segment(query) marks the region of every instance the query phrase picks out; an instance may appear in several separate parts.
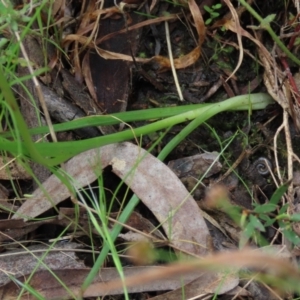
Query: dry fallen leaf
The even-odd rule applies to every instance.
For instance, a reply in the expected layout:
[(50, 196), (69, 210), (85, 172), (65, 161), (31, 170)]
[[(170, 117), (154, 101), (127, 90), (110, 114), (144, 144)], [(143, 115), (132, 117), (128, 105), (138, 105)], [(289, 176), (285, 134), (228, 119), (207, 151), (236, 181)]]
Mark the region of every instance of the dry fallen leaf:
[[(85, 268), (84, 263), (77, 260), (74, 251), (70, 250), (78, 248), (82, 245), (72, 242), (68, 243), (60, 242), (55, 245), (52, 249), (49, 245), (38, 245), (30, 246), (24, 250), (18, 249), (0, 254), (0, 286), (1, 286), (11, 281), (9, 274), (15, 277), (15, 278), (27, 276), (33, 272), (39, 263), (37, 271), (46, 270), (47, 268), (52, 270), (65, 269), (80, 269)], [(40, 264), (37, 260), (44, 256), (47, 251), (49, 251)]]
[(201, 46), (203, 43), (205, 39), (206, 33), (206, 27), (201, 13), (199, 7), (195, 1), (196, 0), (191, 0), (189, 1), (188, 2), (189, 8), (193, 18), (198, 35), (198, 46), (202, 47)]
[[(99, 169), (111, 165), (114, 173), (125, 181), (146, 206), (150, 209), (162, 226), (172, 245), (182, 251), (201, 256), (207, 254), (206, 243), (206, 238), (210, 235), (199, 208), (184, 186), (175, 174), (163, 163), (143, 149), (130, 143), (125, 143), (115, 144), (102, 147), (98, 149), (93, 149), (80, 154), (73, 158), (65, 164), (65, 170), (74, 180), (74, 184), (77, 190), (87, 185), (96, 180)], [(27, 200), (12, 218), (34, 218), (69, 197), (70, 193), (67, 187), (61, 183), (57, 177), (53, 175), (43, 183), (43, 191), (38, 189), (32, 194), (32, 198)]]
[[(200, 276), (203, 280), (201, 285), (208, 292), (213, 294), (216, 290), (220, 295), (235, 287), (239, 283), (236, 278), (228, 280), (229, 284), (223, 284), (224, 279), (220, 276), (217, 280), (212, 274), (206, 274), (206, 272), (195, 271), (183, 276), (178, 275), (167, 278), (155, 280), (140, 284), (135, 285), (127, 288), (128, 293), (137, 293), (147, 291), (160, 291), (178, 289), (182, 290), (183, 285), (189, 282)], [(58, 281), (54, 277), (49, 271), (38, 271), (31, 277), (30, 285), (42, 295), (46, 299), (74, 299)], [(122, 286), (112, 289), (108, 292), (107, 285), (110, 281), (119, 279), (119, 272), (114, 268), (102, 268), (97, 275), (95, 279), (84, 294), (84, 297), (93, 297), (120, 294), (125, 293)], [(68, 287), (71, 292), (78, 296), (80, 287), (90, 270), (86, 268), (80, 269), (59, 269), (52, 272), (61, 279)], [(167, 268), (159, 266), (144, 267), (127, 267), (123, 268), (125, 278), (130, 277), (138, 278), (140, 274), (145, 274), (154, 272), (161, 273)], [(14, 282), (10, 282), (0, 288), (0, 299), (17, 299), (19, 291)], [(20, 299), (36, 299), (28, 293)], [(213, 280), (215, 284), (208, 288), (209, 280)], [(23, 275), (19, 280), (23, 283), (24, 279)]]
[(239, 48), (239, 57), (237, 65), (234, 70), (231, 74), (227, 79), (226, 81), (233, 77), (234, 75), (240, 67), (243, 60), (243, 46), (241, 36), (242, 36), (241, 31), (242, 29), (239, 22), (239, 18), (236, 10), (232, 4), (229, 0), (224, 0), (230, 10), (231, 14), (232, 14), (232, 18), (229, 23), (230, 23), (230, 26), (235, 28), (235, 30), (230, 29), (235, 32), (237, 33), (237, 37)]
[[(287, 275), (297, 281), (300, 277), (299, 272), (287, 259), (281, 259), (274, 254), (282, 251), (283, 249), (274, 248), (267, 252), (267, 254), (257, 250), (246, 250), (220, 253), (190, 262), (180, 263), (175, 263), (168, 266), (140, 267), (127, 267), (123, 269), (128, 293), (133, 293), (145, 291), (159, 291), (169, 289), (180, 289), (177, 295), (182, 297), (182, 287), (190, 281), (197, 293), (216, 293), (221, 294), (233, 289), (238, 284), (238, 279), (232, 275), (232, 272), (222, 276), (219, 272), (219, 277), (212, 277), (211, 273), (204, 270), (220, 270), (221, 267), (238, 268), (255, 268), (264, 272), (270, 270), (272, 274), (276, 274), (284, 279)], [(84, 293), (84, 297), (93, 297), (101, 295), (123, 294), (123, 282), (119, 277), (118, 271), (113, 268), (103, 269), (97, 275), (94, 281)], [(47, 299), (53, 298), (60, 299), (65, 298), (69, 295), (65, 288), (47, 271), (42, 271), (34, 273), (29, 284)], [(80, 286), (90, 270), (84, 269), (59, 269), (54, 272), (68, 287), (73, 294), (78, 296), (80, 292)], [(11, 282), (0, 289), (2, 299), (14, 299), (18, 294), (15, 283)], [(28, 293), (20, 299), (34, 299)], [(199, 286), (195, 285), (194, 279), (200, 277)], [(165, 294), (167, 299), (178, 299), (169, 294)], [(20, 280), (25, 281), (23, 276)]]
[[(101, 168), (111, 165), (112, 171), (121, 178), (153, 213), (161, 224), (170, 242), (177, 250), (200, 256), (207, 255), (207, 248), (206, 244), (209, 233), (201, 212), (195, 201), (190, 195), (176, 175), (164, 164), (146, 151), (133, 144), (127, 142), (102, 147), (82, 153), (72, 159), (65, 164), (65, 170), (74, 180), (74, 184), (77, 190), (96, 180)], [(60, 182), (58, 178), (53, 175), (43, 184), (44, 191), (50, 196), (50, 200), (39, 188), (34, 192), (31, 199), (26, 201), (12, 218), (34, 218), (70, 196), (69, 190)], [(204, 281), (205, 273), (199, 273), (191, 280), (197, 280), (192, 284), (200, 287), (195, 290), (197, 294), (200, 290), (208, 293), (207, 286), (212, 287), (209, 291), (215, 290), (214, 282), (222, 282), (222, 274), (212, 275), (208, 281)], [(102, 295), (103, 283), (97, 283), (87, 295)], [(233, 277), (229, 282), (224, 285), (225, 289), (232, 289), (237, 285), (238, 281), (237, 277)], [(168, 281), (158, 281), (164, 290), (177, 288), (168, 285)], [(144, 291), (149, 290), (149, 285), (145, 286), (138, 284)], [(77, 281), (75, 289), (79, 286)], [(156, 286), (154, 290), (160, 290)]]
[[(187, 54), (175, 59), (174, 60), (174, 65), (176, 69), (182, 69), (187, 67), (195, 63), (199, 58), (201, 53), (200, 51), (200, 47), (198, 45), (197, 47)], [(162, 56), (156, 56), (151, 59), (151, 60), (156, 62), (159, 66), (159, 71), (162, 72), (167, 70), (171, 68), (171, 66), (170, 59), (166, 57)]]

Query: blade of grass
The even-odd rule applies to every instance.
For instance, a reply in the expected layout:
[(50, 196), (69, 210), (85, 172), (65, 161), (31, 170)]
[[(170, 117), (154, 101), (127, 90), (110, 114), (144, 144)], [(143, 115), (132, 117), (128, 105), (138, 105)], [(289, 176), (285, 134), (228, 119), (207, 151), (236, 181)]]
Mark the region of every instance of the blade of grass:
[[(44, 143), (36, 144), (33, 150), (30, 143), (28, 148), (28, 143), (22, 143), (21, 153), (18, 153), (17, 142), (12, 142), (6, 139), (0, 138), (0, 150), (8, 151), (16, 155), (24, 155), (31, 158), (33, 160), (39, 162), (41, 156), (46, 158), (41, 162), (50, 166), (57, 165), (74, 156), (84, 151), (112, 143), (121, 142), (137, 137), (161, 130), (180, 123), (193, 120), (199, 116), (202, 118), (203, 122), (218, 113), (229, 110), (237, 109), (242, 106), (248, 110), (250, 105), (254, 109), (262, 109), (272, 102), (272, 98), (267, 94), (253, 94), (234, 97), (218, 103), (208, 105), (204, 107), (193, 110), (158, 121), (132, 130), (127, 130), (109, 135), (85, 140), (68, 142), (48, 143)], [(37, 160), (35, 156), (35, 150), (39, 155)]]
[[(3, 98), (4, 98), (13, 114), (15, 122), (15, 128), (20, 131), (20, 135), (24, 141), (23, 144), (26, 148), (27, 152), (30, 157), (33, 157), (36, 162), (46, 166), (50, 164), (50, 160), (43, 157), (41, 153), (36, 149), (36, 146), (31, 139), (28, 129), (27, 125), (20, 111), (15, 98), (6, 79), (4, 75), (3, 69), (4, 68), (0, 67), (0, 90), (1, 88)], [(14, 144), (15, 149), (20, 149), (21, 143), (17, 142)]]
[[(105, 261), (108, 254), (112, 247), (114, 247), (114, 243), (119, 234), (122, 229), (122, 224), (126, 223), (126, 222), (139, 202), (139, 198), (135, 195), (132, 196), (128, 204), (125, 207), (123, 211), (122, 211), (118, 220), (119, 223), (116, 223), (111, 231), (110, 230), (109, 237), (110, 243), (103, 243), (103, 247), (100, 253), (91, 270), (83, 283), (81, 287), (81, 295), (84, 295), (84, 292), (92, 282), (101, 267)], [(150, 148), (148, 152), (151, 152), (153, 148), (159, 144), (163, 138), (165, 134), (162, 134), (153, 144)]]
[[(124, 122), (142, 121), (147, 120), (159, 119), (173, 116), (196, 109), (208, 107), (212, 105), (211, 103), (203, 103), (205, 104), (188, 105), (172, 107), (158, 108), (125, 112), (108, 115), (96, 116), (88, 116), (84, 118), (79, 119), (64, 123), (53, 125), (55, 132), (66, 131), (81, 128), (93, 126), (102, 126), (115, 125)], [(266, 94), (253, 94), (252, 97), (261, 97), (261, 106), (260, 108), (259, 103), (255, 104), (256, 109), (264, 109), (266, 100), (271, 97)], [(46, 126), (37, 128), (29, 129), (30, 135), (41, 134), (45, 134), (49, 133), (49, 128)], [(249, 107), (248, 103), (245, 105), (241, 105), (230, 110), (247, 110)], [(0, 137), (7, 138), (11, 137), (11, 132), (4, 132), (0, 134)]]

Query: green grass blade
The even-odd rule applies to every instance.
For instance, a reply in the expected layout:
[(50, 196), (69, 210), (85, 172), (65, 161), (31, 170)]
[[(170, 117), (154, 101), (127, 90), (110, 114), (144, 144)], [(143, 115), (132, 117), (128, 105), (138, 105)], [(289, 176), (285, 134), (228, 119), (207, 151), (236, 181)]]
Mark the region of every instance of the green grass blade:
[[(183, 113), (134, 129), (127, 130), (109, 135), (78, 141), (51, 143), (43, 143), (35, 144), (35, 148), (40, 156), (45, 158), (49, 166), (54, 166), (84, 151), (109, 144), (119, 142), (121, 142), (164, 129), (177, 124), (192, 120), (202, 115), (203, 120), (206, 120), (218, 113), (229, 110), (246, 109), (262, 109), (272, 102), (271, 97), (267, 94), (254, 94), (252, 95), (248, 95), (238, 96), (218, 103), (206, 105), (206, 106)], [(17, 146), (16, 142), (11, 142), (0, 137), (0, 150), (8, 151), (16, 155), (24, 155), (29, 157), (33, 160), (39, 162), (41, 157), (37, 160), (31, 147), (28, 148), (28, 143), (22, 143), (22, 153), (17, 153)], [(41, 162), (45, 163), (45, 160)]]

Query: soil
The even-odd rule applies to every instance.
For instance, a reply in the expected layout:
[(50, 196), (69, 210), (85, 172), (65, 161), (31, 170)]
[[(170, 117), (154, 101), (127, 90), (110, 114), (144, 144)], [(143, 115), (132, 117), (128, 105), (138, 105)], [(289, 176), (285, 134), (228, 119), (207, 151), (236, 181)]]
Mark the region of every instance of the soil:
[[(152, 23), (136, 30), (129, 30), (133, 26), (149, 19), (145, 15), (163, 16), (176, 14), (180, 17), (169, 20), (170, 38), (174, 58), (181, 58), (190, 53), (199, 45), (198, 33), (189, 8), (183, 3), (175, 3), (164, 1), (158, 1), (150, 14), (150, 4), (133, 0), (123, 13), (112, 11), (99, 21), (100, 26), (95, 39), (100, 39), (112, 33), (112, 37), (96, 45), (104, 50), (124, 55), (125, 59), (112, 59), (100, 57), (95, 49), (82, 49), (78, 57), (74, 56), (75, 43), (65, 43), (66, 57), (61, 54), (48, 79), (40, 76), (40, 83), (56, 93), (61, 101), (69, 103), (64, 114), (73, 113), (74, 118), (90, 115), (199, 103), (216, 103), (235, 96), (248, 93), (269, 92), (263, 77), (265, 68), (258, 59), (257, 45), (243, 36), (244, 57), (236, 73), (228, 81), (228, 78), (240, 61), (237, 35), (229, 30), (224, 30), (230, 14), (225, 2), (221, 1), (222, 7), (218, 12), (218, 17), (208, 26), (204, 41), (200, 46), (202, 55), (187, 67), (178, 69), (177, 74), (184, 101), (180, 101), (172, 72), (163, 62), (162, 57), (169, 58), (164, 22)], [(226, 112), (212, 118), (205, 124), (198, 128), (170, 153), (164, 163), (187, 158), (192, 162), (191, 170), (183, 176), (178, 176), (202, 209), (215, 218), (226, 232), (227, 236), (207, 221), (212, 237), (213, 251), (239, 247), (241, 229), (224, 212), (211, 209), (205, 205), (206, 191), (219, 184), (226, 187), (232, 205), (236, 206), (244, 212), (252, 211), (256, 205), (267, 203), (277, 189), (278, 171), (282, 176), (280, 183), (292, 180), (288, 176), (286, 138), (282, 131), (277, 138), (276, 156), (279, 161), (276, 165), (274, 150), (274, 137), (283, 120), (283, 108), (276, 102), (263, 110), (250, 112)], [(261, 16), (266, 17), (272, 13), (276, 13), (276, 21), (271, 24), (274, 31), (279, 35), (281, 29), (287, 21), (283, 13), (295, 13), (295, 9), (290, 2), (286, 8), (280, 1), (267, 1), (259, 6)], [(194, 189), (203, 171), (194, 158), (203, 153), (220, 152), (227, 147), (221, 157), (222, 168), (204, 179), (201, 185)], [(81, 1), (70, 1), (69, 6), (74, 22), (71, 27), (60, 28), (68, 34), (80, 34), (81, 26), (90, 24), (80, 12), (86, 11), (92, 15), (92, 1), (81, 8)], [(30, 239), (45, 241), (58, 235), (65, 228), (63, 223), (47, 224), (30, 231)], [(92, 128), (61, 135), (59, 140), (72, 139), (79, 139), (116, 132), (121, 128), (112, 126), (108, 128)], [(293, 113), (297, 104), (291, 95), (290, 117), (288, 122), (294, 154), (300, 149), (298, 118), (297, 112)], [(106, 198), (109, 199), (121, 181), (106, 168), (103, 179), (106, 183)], [(167, 143), (185, 127), (184, 123), (173, 127), (151, 152), (155, 157)], [(277, 244), (282, 243), (282, 237), (277, 232), (278, 223), (269, 227), (262, 235), (265, 240)], [(242, 27), (255, 35), (247, 26), (253, 26), (258, 24), (246, 10), (238, 15)], [(155, 226), (159, 225), (154, 216), (143, 204), (139, 204), (135, 211)], [(150, 149), (157, 139), (158, 133), (143, 137), (141, 144), (144, 149)], [(18, 193), (23, 194), (32, 192), (32, 182), (27, 179), (19, 182)], [(257, 37), (271, 52), (274, 45), (273, 41), (267, 33), (263, 31), (261, 38)], [(210, 7), (218, 2), (209, 0), (197, 3), (206, 21), (211, 15), (204, 9), (204, 4)], [(131, 299), (142, 299), (159, 295), (161, 292), (131, 294)], [(17, 196), (11, 185), (2, 180), (9, 194), (9, 198)], [(69, 121), (70, 117), (63, 120), (58, 118), (55, 106), (51, 115), (54, 122)], [(261, 287), (256, 285), (256, 290), (262, 293), (257, 299), (263, 299), (270, 294)], [(88, 238), (84, 235), (75, 240), (90, 247)], [(288, 59), (291, 73), (296, 74), (298, 66)], [(44, 58), (50, 62), (58, 54), (48, 50), (48, 56)], [(117, 199), (123, 199), (126, 188), (118, 190)], [(70, 199), (61, 204), (60, 207), (74, 207)], [(281, 52), (277, 51), (276, 58), (281, 72), (285, 71), (278, 57)], [(106, 1), (104, 9), (109, 9), (114, 6), (114, 1)], [(84, 260), (88, 266), (92, 265), (92, 257), (85, 255)], [(293, 167), (296, 188), (296, 175), (300, 172), (298, 164)], [(138, 62), (141, 57), (156, 57), (144, 63)], [(97, 248), (102, 248), (98, 237), (92, 235)], [(295, 93), (287, 79), (282, 85), (287, 85), (291, 93)], [(137, 127), (148, 122), (133, 122), (130, 126)], [(257, 248), (257, 241), (250, 239), (248, 244)], [(299, 46), (292, 46), (291, 50), (297, 55)], [(121, 208), (116, 204), (112, 211), (117, 211)], [(108, 260), (106, 266), (113, 266), (113, 262)], [(77, 66), (76, 59), (80, 60), (81, 69)], [(124, 241), (119, 238), (120, 250)], [(281, 38), (287, 44), (291, 39)], [(114, 33), (121, 30), (125, 31), (119, 35)], [(227, 296), (221, 296), (217, 299), (226, 299)], [(4, 214), (2, 219), (7, 219), (8, 215)], [(124, 265), (130, 263), (124, 258)], [(114, 299), (124, 299), (116, 295)], [(35, 173), (39, 179), (41, 173)], [(232, 2), (238, 10), (237, 3)], [(60, 19), (58, 13), (55, 18)], [(253, 6), (258, 9), (253, 1)], [(126, 196), (128, 200), (131, 194)], [(3, 247), (3, 251), (9, 251)]]

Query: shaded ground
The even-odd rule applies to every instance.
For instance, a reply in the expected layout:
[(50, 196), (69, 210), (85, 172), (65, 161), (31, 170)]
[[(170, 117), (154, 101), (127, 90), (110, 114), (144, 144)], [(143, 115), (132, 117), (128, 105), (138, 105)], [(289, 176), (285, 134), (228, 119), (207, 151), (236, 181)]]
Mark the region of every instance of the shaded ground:
[[(215, 103), (239, 95), (257, 93), (270, 93), (277, 102), (261, 111), (228, 112), (214, 117), (187, 137), (165, 160), (197, 202), (198, 206), (209, 215), (205, 219), (211, 239), (209, 252), (237, 249), (242, 240), (253, 248), (268, 245), (286, 245), (286, 240), (279, 231), (280, 222), (268, 223), (272, 213), (277, 213), (282, 205), (275, 211), (265, 211), (269, 218), (260, 216), (255, 207), (268, 203), (278, 187), (289, 180), (291, 184), (285, 196), (290, 214), (297, 213), (299, 176), (298, 162), (293, 165), (288, 164), (298, 159), (299, 131), (297, 77), (298, 65), (279, 49), (266, 31), (256, 27), (258, 23), (245, 8), (233, 2), (236, 15), (230, 16), (229, 1), (221, 1), (222, 7), (213, 7), (218, 2), (208, 1), (177, 3), (161, 1), (148, 3), (130, 2), (121, 11), (121, 6), (117, 8), (114, 1), (106, 1), (102, 7), (94, 1), (85, 2), (72, 1), (66, 5), (57, 1), (52, 17), (58, 24), (46, 31), (54, 43), (42, 42), (39, 36), (28, 35), (24, 40), (24, 46), (36, 70), (45, 65), (45, 59), (52, 70), (38, 77), (53, 122), (64, 122), (87, 115), (103, 114), (195, 103)], [(13, 239), (26, 239), (25, 233), (30, 240), (47, 241), (60, 235), (68, 225), (67, 219), (78, 219), (81, 233), (75, 234), (77, 228), (73, 224), (65, 235), (74, 233), (76, 244), (89, 250), (92, 245), (98, 252), (104, 242), (90, 226), (88, 214), (75, 212), (71, 199), (59, 204), (60, 217), (51, 221), (33, 222), (29, 225), (17, 220), (11, 220), (7, 212), (2, 214), (4, 236), (2, 242), (8, 243), (11, 229)], [(263, 19), (275, 13), (271, 27), (293, 54), (298, 56), (298, 40), (293, 38), (298, 35), (297, 11), (291, 2), (285, 5), (280, 1), (269, 1), (258, 5), (248, 1)], [(228, 217), (228, 212), (208, 204), (212, 188), (221, 189), (220, 193), (243, 214), (253, 221), (251, 233), (241, 234), (241, 228)], [(113, 202), (111, 218), (116, 218), (122, 200), (127, 201), (133, 193), (124, 186), (113, 196), (121, 180), (110, 171), (115, 167), (107, 166), (103, 174), (107, 203), (115, 196), (119, 201)], [(153, 231), (159, 224), (156, 213), (140, 202), (127, 225), (147, 234)], [(152, 155), (157, 156), (165, 145), (185, 127), (185, 123), (173, 127), (153, 149), (160, 132), (144, 137), (140, 142), (143, 149), (151, 149)], [(117, 126), (87, 128), (57, 135), (59, 140), (83, 139), (116, 132), (124, 128)], [(17, 95), (21, 105), (22, 112), (30, 127), (37, 127), (39, 123), (34, 109), (23, 100), (29, 97), (22, 87), (18, 87)], [(260, 285), (252, 283), (243, 292), (241, 298), (271, 299), (271, 293)], [(164, 299), (175, 299), (179, 294), (163, 298), (160, 289), (150, 289), (150, 294), (146, 288), (140, 293), (131, 295), (131, 299), (148, 299), (156, 296)], [(19, 195), (32, 193), (38, 185), (17, 173), (20, 178), (18, 190)], [(179, 85), (184, 101), (180, 97), (170, 65), (167, 38), (170, 39)], [(2, 176), (3, 199), (10, 199), (17, 196), (10, 183)], [(131, 239), (126, 235), (132, 231), (127, 227), (117, 241), (117, 249), (122, 252)], [(32, 165), (36, 177), (42, 182), (51, 174), (39, 165)], [(174, 253), (164, 240), (164, 229), (155, 232), (160, 240), (155, 246)], [(92, 266), (95, 262), (92, 255), (80, 253), (81, 267)], [(39, 98), (32, 82), (26, 81), (25, 86), (33, 96)], [(240, 290), (235, 290), (221, 296), (217, 299), (229, 299)], [(220, 165), (214, 164), (214, 151), (221, 153)], [(29, 74), (27, 68), (19, 67), (17, 71), (20, 77)], [(42, 217), (57, 215), (54, 210), (47, 210)], [(137, 127), (149, 122), (132, 122), (130, 126)], [(86, 277), (85, 273), (78, 275), (78, 285)], [(107, 259), (106, 266), (114, 267), (113, 259)], [(126, 256), (121, 262), (125, 265), (132, 264)], [(65, 54), (54, 47), (56, 43), (64, 49)], [(284, 119), (283, 107), (289, 114), (289, 119)], [(203, 175), (212, 164), (213, 168), (210, 174)], [(166, 34), (166, 20), (171, 34)], [(286, 132), (277, 130), (283, 124)], [(95, 180), (91, 187), (97, 187), (99, 182)], [(297, 233), (297, 225), (290, 224), (293, 229)], [(9, 203), (8, 207), (14, 211), (14, 205)], [(42, 14), (46, 21), (47, 14), (45, 10)], [(298, 239), (294, 238), (293, 242), (297, 247)], [(240, 279), (240, 287), (246, 284)], [(165, 290), (173, 290), (167, 284)], [(188, 291), (196, 289), (189, 285)], [(111, 278), (106, 273), (102, 278)], [(199, 20), (199, 14), (203, 16), (203, 20)], [(3, 246), (3, 251), (8, 251), (7, 247)], [(39, 29), (36, 23), (32, 28)], [(291, 142), (293, 149), (287, 147)]]

